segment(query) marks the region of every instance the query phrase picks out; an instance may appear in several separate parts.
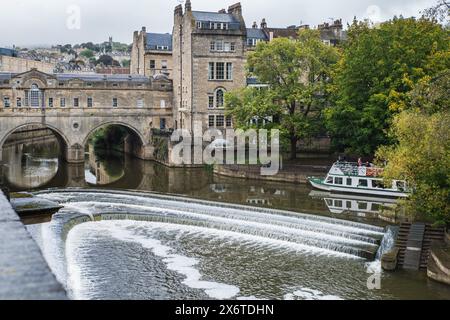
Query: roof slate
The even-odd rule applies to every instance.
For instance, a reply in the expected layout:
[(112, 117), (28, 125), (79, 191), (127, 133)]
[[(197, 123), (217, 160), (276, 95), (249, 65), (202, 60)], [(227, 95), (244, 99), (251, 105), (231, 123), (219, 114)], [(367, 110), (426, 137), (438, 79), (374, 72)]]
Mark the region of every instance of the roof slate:
[(194, 17), (196, 21), (214, 22), (233, 23), (239, 23), (239, 22), (232, 14), (226, 13), (207, 12), (197, 11), (192, 11), (193, 17)]
[(247, 28), (247, 38), (258, 39), (267, 40), (267, 36), (266, 35), (262, 29), (253, 28), (249, 28), (248, 30)]
[(172, 51), (172, 35), (168, 33), (164, 34), (158, 33), (147, 33), (146, 44), (146, 48), (149, 50), (157, 50), (158, 45), (159, 46), (165, 46), (169, 48), (169, 51)]

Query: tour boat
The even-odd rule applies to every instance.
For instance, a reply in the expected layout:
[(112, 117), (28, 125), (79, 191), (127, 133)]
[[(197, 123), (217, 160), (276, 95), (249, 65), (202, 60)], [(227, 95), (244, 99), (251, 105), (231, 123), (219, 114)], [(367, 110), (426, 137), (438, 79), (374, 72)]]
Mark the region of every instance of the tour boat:
[(383, 169), (369, 166), (360, 165), (356, 163), (344, 162), (337, 161), (332, 167), (325, 178), (319, 178), (313, 177), (307, 178), (312, 186), (317, 189), (330, 192), (359, 194), (388, 197), (404, 198), (409, 196), (406, 182), (401, 180), (393, 180), (390, 187), (385, 186), (381, 177)]

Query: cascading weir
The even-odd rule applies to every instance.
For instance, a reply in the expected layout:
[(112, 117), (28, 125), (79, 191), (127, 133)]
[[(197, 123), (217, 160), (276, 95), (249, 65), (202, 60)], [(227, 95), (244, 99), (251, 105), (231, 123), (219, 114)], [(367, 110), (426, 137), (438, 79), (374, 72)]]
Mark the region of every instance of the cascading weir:
[(220, 203), (149, 193), (126, 192), (97, 190), (53, 190), (49, 192), (37, 192), (36, 196), (60, 203), (64, 207), (52, 220), (58, 220), (59, 232), (62, 241), (71, 229), (78, 224), (91, 221), (110, 220), (132, 220), (202, 228), (202, 230), (226, 233), (231, 237), (240, 237), (246, 241), (265, 242), (288, 249), (318, 255), (333, 255), (354, 258), (374, 259), (378, 251), (381, 240), (385, 233), (383, 228), (360, 223), (324, 217), (278, 210)]

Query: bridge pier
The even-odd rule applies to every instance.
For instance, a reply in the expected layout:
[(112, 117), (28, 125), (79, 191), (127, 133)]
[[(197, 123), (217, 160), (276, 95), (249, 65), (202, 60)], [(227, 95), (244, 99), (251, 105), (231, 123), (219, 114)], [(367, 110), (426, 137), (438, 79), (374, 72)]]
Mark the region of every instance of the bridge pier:
[(62, 154), (65, 156), (64, 160), (69, 163), (77, 164), (78, 163), (84, 163), (85, 159), (85, 152), (84, 147), (81, 147), (83, 146), (76, 144), (78, 145), (71, 146), (67, 146), (65, 149), (67, 150), (63, 150)]

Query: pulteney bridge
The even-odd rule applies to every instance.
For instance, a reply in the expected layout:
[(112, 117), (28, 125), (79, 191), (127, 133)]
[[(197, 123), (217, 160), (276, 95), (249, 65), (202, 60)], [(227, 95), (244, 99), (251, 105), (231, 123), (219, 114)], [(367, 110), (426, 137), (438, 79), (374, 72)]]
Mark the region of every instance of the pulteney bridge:
[[(10, 135), (19, 129), (32, 125), (39, 125), (50, 129), (60, 142), (64, 159), (71, 163), (83, 162), (85, 146), (91, 134), (100, 128), (110, 125), (119, 125), (125, 127), (130, 133), (127, 143), (128, 148), (127, 152), (131, 153), (142, 159), (153, 159), (152, 129), (165, 129), (173, 127), (172, 120), (172, 82), (164, 76), (149, 78), (137, 75), (62, 74), (45, 74), (34, 69), (28, 72), (20, 74), (0, 73), (0, 143), (0, 151)], [(2, 156), (0, 152), (0, 162)]]

